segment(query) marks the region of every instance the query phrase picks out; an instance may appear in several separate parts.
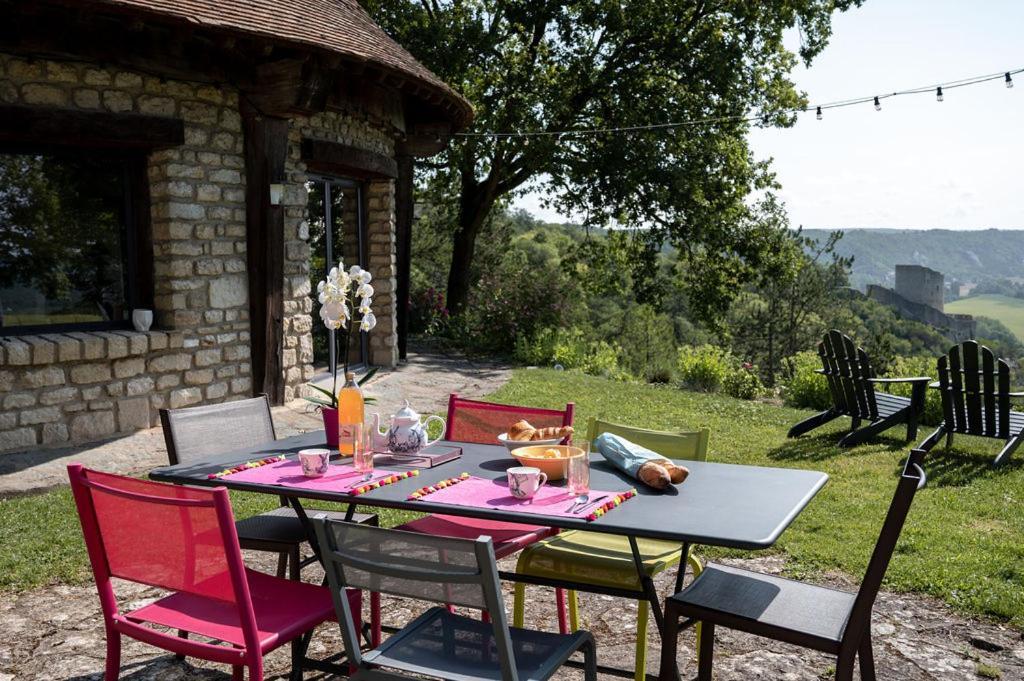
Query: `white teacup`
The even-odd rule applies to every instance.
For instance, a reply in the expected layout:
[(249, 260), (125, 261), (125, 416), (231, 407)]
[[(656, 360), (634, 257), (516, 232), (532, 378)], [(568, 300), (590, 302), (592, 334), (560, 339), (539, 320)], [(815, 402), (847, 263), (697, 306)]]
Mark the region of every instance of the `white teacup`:
[(523, 466), (521, 467), (512, 467), (507, 470), (510, 493), (515, 497), (519, 499), (529, 499), (533, 497), (542, 486), (546, 483), (548, 478), (546, 474), (536, 467)]
[(330, 449), (307, 449), (298, 451), (298, 456), (303, 474), (307, 477), (321, 477), (327, 472), (331, 453)]

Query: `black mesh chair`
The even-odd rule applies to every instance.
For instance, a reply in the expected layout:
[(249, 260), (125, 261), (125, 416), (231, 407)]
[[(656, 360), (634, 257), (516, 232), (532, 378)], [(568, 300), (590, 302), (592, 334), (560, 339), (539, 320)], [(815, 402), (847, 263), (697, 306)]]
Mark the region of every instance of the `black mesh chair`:
[(721, 626), (820, 651), (837, 656), (835, 681), (852, 681), (855, 660), (859, 659), (861, 681), (874, 681), (875, 676), (870, 629), (872, 608), (916, 492), (925, 485), (926, 477), (921, 465), (925, 452), (916, 448), (908, 458), (859, 591), (855, 594), (717, 564), (708, 564), (700, 576), (681, 592), (667, 599), (660, 676), (663, 681), (674, 678), (678, 632), (700, 621), (702, 625), (697, 681), (710, 681), (712, 677), (714, 627)]
[[(265, 394), (254, 398), (217, 404), (171, 410), (161, 409), (160, 416), (170, 465), (204, 460), (209, 453), (244, 448), (276, 440), (269, 402)], [(241, 549), (279, 553), (277, 576), (282, 578), (287, 572), (290, 579), (299, 579), (301, 567), (316, 560), (314, 556), (303, 561), (300, 548), (308, 539), (307, 532), (294, 510), (287, 506), (287, 500), (281, 497), (281, 507), (268, 512), (240, 520), (236, 524)], [(352, 521), (377, 525), (377, 515), (354, 514)], [(318, 511), (343, 520), (345, 512)]]
[[(502, 598), (492, 542), (487, 536), (474, 540), (441, 537), (337, 522), (318, 515), (312, 519), (323, 556), (349, 663), (356, 668), (350, 678), (360, 681), (397, 681), (416, 678), (398, 672), (456, 681), (542, 681), (553, 677), (575, 652), (583, 652), (585, 681), (597, 680), (595, 643), (590, 633), (557, 634), (509, 627)], [(491, 623), (452, 613), (445, 607), (431, 607), (376, 648), (362, 653), (348, 600), (343, 594), (346, 586), (437, 603), (445, 603), (485, 611), (491, 615)]]

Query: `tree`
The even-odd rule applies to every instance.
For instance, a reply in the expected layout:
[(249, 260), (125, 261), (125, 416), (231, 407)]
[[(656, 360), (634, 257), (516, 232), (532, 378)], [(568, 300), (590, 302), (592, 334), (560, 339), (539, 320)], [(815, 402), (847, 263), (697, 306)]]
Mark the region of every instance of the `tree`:
[[(748, 275), (763, 250), (740, 230), (747, 194), (774, 182), (766, 162), (754, 161), (745, 139), (750, 124), (729, 117), (763, 111), (762, 125), (790, 126), (795, 118), (784, 111), (806, 104), (788, 77), (798, 57), (783, 46), (783, 30), (798, 23), (803, 41), (799, 54), (806, 64), (823, 49), (830, 34), (831, 12), (860, 4), (862, 0), (568, 0), (366, 0), (365, 5), (381, 26), (474, 104), (476, 117), (470, 132), (545, 132), (644, 125), (709, 118), (722, 120), (631, 134), (557, 135), (530, 138), (459, 136), (421, 178), (435, 204), (447, 202), (454, 227), (447, 302), (454, 312), (463, 308), (472, 281), (475, 247), (492, 210), (532, 182), (552, 189), (550, 203), (585, 218), (588, 224), (618, 223), (645, 228), (642, 235), (653, 247), (668, 240), (692, 260), (735, 263), (728, 270)], [(701, 292), (697, 311), (707, 316), (724, 308), (734, 289), (717, 282), (689, 281)]]
[(751, 228), (768, 246), (755, 281), (733, 307), (731, 328), (734, 346), (739, 354), (758, 363), (767, 385), (773, 386), (782, 367), (782, 360), (814, 345), (829, 325), (839, 298), (838, 289), (846, 284), (852, 259), (839, 256), (834, 249), (843, 232), (834, 232), (822, 242), (803, 236), (801, 230), (790, 230), (783, 206), (771, 195), (755, 208), (758, 218)]

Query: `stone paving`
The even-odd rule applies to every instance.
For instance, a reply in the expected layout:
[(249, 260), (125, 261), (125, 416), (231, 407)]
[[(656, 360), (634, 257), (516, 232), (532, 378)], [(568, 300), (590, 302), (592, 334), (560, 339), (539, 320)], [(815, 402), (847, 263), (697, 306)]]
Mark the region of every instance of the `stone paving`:
[[(877, 603), (873, 623), (878, 678), (914, 681), (967, 680), (983, 678), (1024, 679), (1024, 642), (1020, 632), (996, 624), (961, 618), (940, 603), (929, 598), (883, 593)], [(0, 620), (4, 643), (0, 645), (0, 681), (27, 679), (72, 681), (101, 680), (105, 648), (100, 610), (93, 587), (60, 585), (19, 594), (0, 602)], [(833, 661), (821, 654), (720, 629), (716, 638), (716, 678), (720, 681), (778, 680), (815, 681), (831, 678)], [(620, 599), (582, 594), (581, 603), (582, 624), (596, 636), (601, 663), (629, 668), (633, 664), (635, 604)], [(133, 681), (184, 681), (194, 679), (229, 679), (227, 667), (195, 660), (179, 662), (170, 655), (125, 638), (122, 679)], [(551, 590), (529, 587), (526, 625), (551, 631), (556, 627), (554, 599)], [(341, 638), (335, 625), (324, 625), (318, 629), (310, 649), (311, 657), (322, 658), (342, 650)], [(385, 598), (384, 624), (400, 625), (410, 620), (424, 607), (421, 603)], [(685, 679), (695, 676), (692, 633), (686, 631), (681, 638), (679, 661)], [(269, 655), (266, 666), (268, 679), (285, 678), (291, 663), (286, 648)], [(129, 586), (120, 592), (125, 608), (139, 607), (158, 595), (154, 589)], [(777, 574), (785, 564), (780, 557), (764, 557), (727, 562)], [(649, 638), (648, 672), (658, 673), (659, 640), (652, 626)], [(273, 569), (265, 554), (250, 554), (246, 561), (268, 570)], [(856, 587), (840, 576), (825, 580), (829, 585), (852, 589)], [(657, 582), (663, 596), (671, 589), (672, 576), (667, 574)], [(303, 573), (306, 579), (317, 582), (322, 574), (313, 566)], [(567, 669), (556, 678), (577, 680), (583, 677), (578, 672)], [(511, 613), (511, 591), (506, 588), (506, 607)], [(305, 679), (324, 678), (318, 673), (309, 672)], [(980, 676), (979, 669), (1001, 676)], [(502, 567), (510, 570), (515, 564), (506, 561)], [(616, 677), (601, 675), (602, 680)]]

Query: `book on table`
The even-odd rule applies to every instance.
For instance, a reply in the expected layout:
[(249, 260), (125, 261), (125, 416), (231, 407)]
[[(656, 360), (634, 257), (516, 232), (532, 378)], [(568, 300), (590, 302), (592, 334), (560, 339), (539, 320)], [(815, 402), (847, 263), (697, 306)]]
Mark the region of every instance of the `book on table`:
[(404, 468), (414, 469), (431, 468), (461, 458), (462, 448), (457, 446), (435, 444), (424, 448), (415, 453), (407, 454), (387, 451), (379, 452), (375, 455), (374, 465), (383, 467)]

